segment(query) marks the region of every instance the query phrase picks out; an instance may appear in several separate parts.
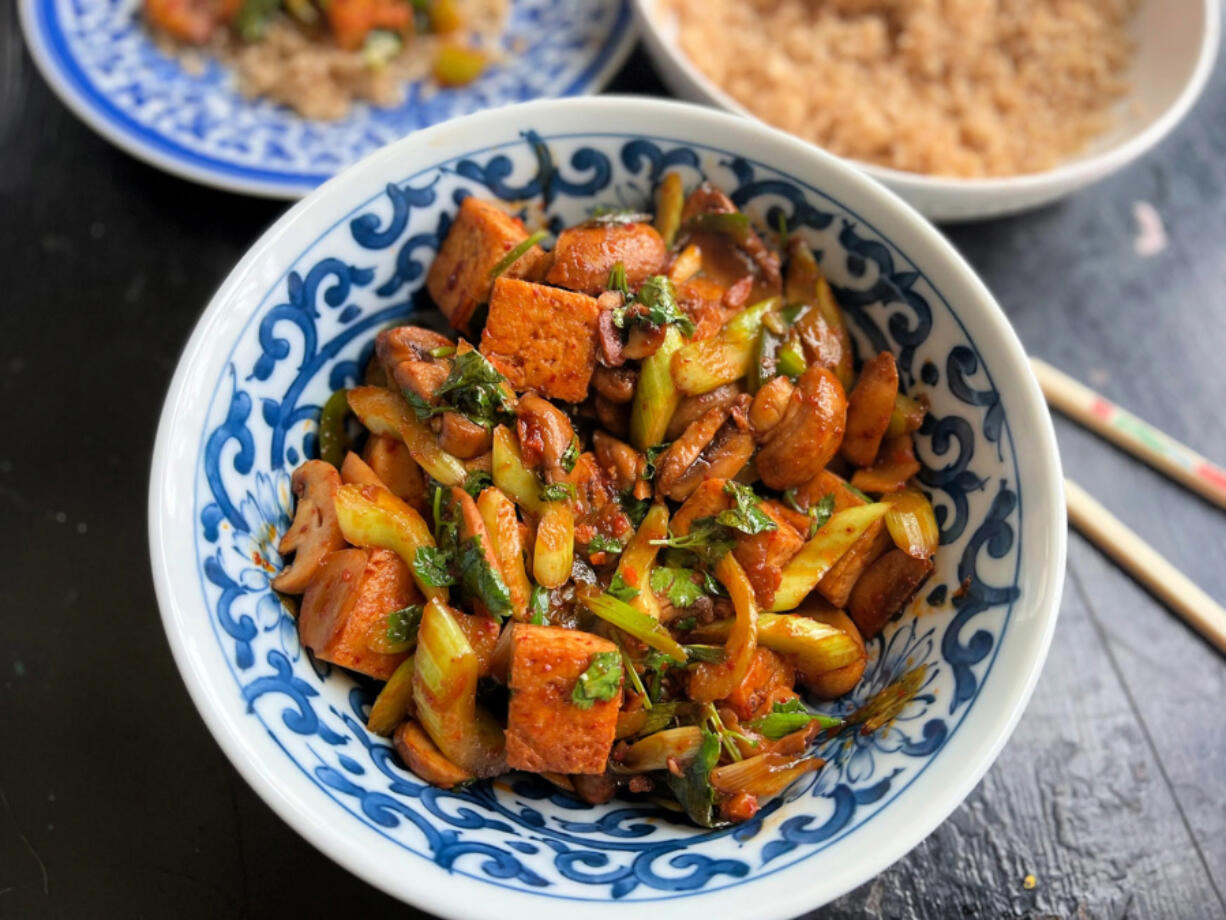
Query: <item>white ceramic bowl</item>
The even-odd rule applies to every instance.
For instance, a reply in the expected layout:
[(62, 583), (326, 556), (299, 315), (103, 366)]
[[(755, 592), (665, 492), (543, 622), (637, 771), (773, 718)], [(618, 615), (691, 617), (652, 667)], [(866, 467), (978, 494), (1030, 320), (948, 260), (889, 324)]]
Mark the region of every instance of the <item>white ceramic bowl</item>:
[[(849, 161), (901, 195), (929, 218), (940, 221), (961, 221), (1007, 215), (1049, 203), (1103, 178), (1149, 151), (1185, 116), (1201, 92), (1210, 74), (1220, 41), (1220, 0), (1142, 0), (1130, 32), (1138, 48), (1129, 77), (1133, 91), (1115, 107), (1115, 126), (1078, 155), (1050, 170), (1008, 178), (958, 179), (905, 172), (855, 160)], [(644, 42), (666, 85), (678, 96), (751, 117), (756, 117), (702, 73), (689, 60), (676, 42), (677, 23), (660, 9), (662, 0), (634, 0)]]
[[(188, 690), (223, 749), (259, 794), (301, 834), (348, 869), (398, 897), (442, 916), (545, 920), (628, 914), (648, 902), (685, 900), (666, 909), (753, 918), (790, 916), (824, 903), (876, 874), (921, 840), (964, 798), (1000, 751), (1029, 697), (1053, 633), (1064, 571), (1065, 523), (1060, 471), (1050, 419), (1022, 349), (993, 298), (949, 244), (900, 199), (846, 164), (757, 122), (679, 103), (605, 97), (538, 103), (486, 112), (420, 132), (379, 152), (311, 194), (266, 232), (216, 293), (184, 351), (164, 406), (152, 467), (149, 516), (153, 571), (165, 628)], [(892, 724), (872, 735), (851, 734), (823, 746), (828, 763), (735, 830), (700, 831), (650, 808), (622, 802), (587, 807), (532, 777), (513, 776), (458, 792), (432, 789), (401, 767), (385, 741), (364, 731), (368, 690), (301, 653), (293, 622), (268, 588), (277, 538), (290, 521), (289, 471), (315, 450), (315, 415), (330, 391), (357, 378), (377, 330), (423, 304), (422, 275), (464, 193), (497, 196), (570, 224), (600, 203), (642, 208), (664, 170), (680, 170), (688, 186), (706, 175), (756, 219), (773, 228), (782, 217), (814, 246), (849, 316), (860, 351), (893, 350), (908, 388), (928, 393), (933, 409), (917, 444), (943, 533), (936, 571), (916, 605), (873, 641), (863, 686), (825, 709), (845, 713), (913, 668), (924, 667), (921, 690)]]

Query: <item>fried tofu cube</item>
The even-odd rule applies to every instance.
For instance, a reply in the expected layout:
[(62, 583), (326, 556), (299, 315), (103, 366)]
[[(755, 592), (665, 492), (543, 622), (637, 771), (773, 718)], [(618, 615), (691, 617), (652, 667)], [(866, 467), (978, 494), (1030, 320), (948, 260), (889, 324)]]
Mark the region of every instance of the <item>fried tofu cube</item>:
[(588, 669), (595, 654), (618, 651), (612, 642), (588, 633), (576, 630), (519, 623), (514, 626), (511, 641), (509, 684), (511, 691), (506, 734), (507, 763), (513, 769), (571, 774), (603, 774), (614, 740), (618, 715), (622, 700), (622, 689), (608, 701), (596, 701), (585, 710), (571, 700), (577, 679)]
[(649, 277), (662, 271), (667, 259), (667, 249), (659, 233), (651, 225), (643, 223), (583, 224), (564, 230), (558, 237), (554, 250), (554, 261), (545, 277), (547, 283), (596, 296), (607, 288), (611, 269), (619, 262), (623, 264), (629, 285), (635, 288)]
[(508, 380), (516, 390), (532, 389), (544, 396), (577, 403), (585, 399), (596, 362), (598, 310), (595, 299), (587, 295), (501, 276), (496, 281), (490, 298), (489, 315), (481, 340), (481, 352)]
[[(493, 280), (490, 274), (500, 260), (529, 236), (521, 221), (508, 215), (492, 202), (468, 196), (461, 204), (455, 219), (427, 275), (426, 286), (431, 296), (453, 327), (471, 335), (469, 323), (478, 305), (489, 301)], [(547, 254), (538, 246), (533, 246), (502, 273), (502, 277), (516, 278), (534, 277)]]
[(750, 535), (740, 534), (732, 553), (744, 569), (747, 577), (754, 589), (758, 604), (768, 610), (774, 600), (775, 593), (781, 581), (782, 569), (787, 563), (804, 545), (806, 539), (789, 521), (790, 509), (772, 500), (762, 500), (759, 507), (775, 521), (777, 529)]
[(408, 569), (398, 555), (385, 549), (368, 550), (351, 548), (332, 553), (306, 589), (299, 613), (299, 631), (304, 645), (311, 648), (317, 658), (386, 681), (409, 653), (387, 654), (371, 648), (371, 637), (386, 631), (386, 615), (420, 601), (421, 597)]

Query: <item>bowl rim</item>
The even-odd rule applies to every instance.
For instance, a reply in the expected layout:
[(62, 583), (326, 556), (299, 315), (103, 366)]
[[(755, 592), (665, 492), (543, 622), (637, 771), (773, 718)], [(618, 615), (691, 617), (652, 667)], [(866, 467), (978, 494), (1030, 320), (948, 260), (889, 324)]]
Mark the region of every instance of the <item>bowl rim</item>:
[[(904, 194), (942, 195), (955, 194), (987, 198), (1003, 193), (1037, 193), (1056, 188), (1074, 189), (1110, 174), (1143, 155), (1169, 134), (1196, 102), (1208, 81), (1217, 57), (1221, 34), (1221, 12), (1218, 0), (1202, 0), (1204, 24), (1195, 64), (1175, 100), (1141, 131), (1122, 142), (1095, 153), (1068, 160), (1047, 170), (1011, 176), (968, 178), (905, 171), (835, 154), (808, 141), (803, 142), (861, 170)], [(774, 128), (736, 100), (697, 68), (675, 43), (663, 34), (652, 9), (661, 0), (632, 0), (641, 37), (651, 50), (667, 59), (705, 99), (708, 104)]]
[[(58, 37), (50, 31), (48, 10), (56, 0), (17, 0), (17, 11), (27, 51), (51, 91), (81, 122), (109, 143), (138, 160), (178, 178), (231, 193), (278, 200), (299, 200), (338, 175), (336, 171), (319, 182), (307, 175), (285, 173), (256, 166), (242, 166), (215, 159), (172, 140), (116, 109), (106, 95), (98, 91), (79, 71), (78, 61), (65, 49), (61, 52), (52, 50)], [(560, 95), (541, 99), (565, 98), (600, 92), (618, 72), (632, 52), (639, 30), (628, 0), (610, 0), (619, 6), (616, 21), (607, 40), (593, 59), (597, 65), (581, 74)], [(305, 124), (318, 123), (315, 119), (300, 118)], [(386, 146), (401, 142), (402, 136)]]
[[(180, 601), (168, 548), (179, 511), (166, 509), (180, 500), (173, 486), (183, 478), (182, 463), (176, 467), (171, 436), (196, 365), (210, 360), (212, 333), (227, 320), (248, 319), (255, 306), (250, 285), (266, 280), (257, 270), (263, 259), (301, 226), (312, 226), (311, 211), (333, 216), (348, 197), (347, 189), (404, 167), (414, 150), (451, 145), (446, 135), (472, 133), (486, 123), (512, 126), (531, 117), (549, 118), (562, 126), (571, 111), (622, 120), (632, 132), (635, 115), (668, 118), (678, 135), (712, 139), (731, 146), (739, 140), (769, 146), (777, 159), (833, 172), (840, 184), (917, 236), (908, 253), (922, 248), (929, 258), (924, 272), (944, 271), (965, 287), (962, 309), (981, 314), (995, 339), (991, 373), (1014, 379), (1017, 428), (1029, 436), (1028, 464), (1040, 497), (1033, 510), (1048, 538), (1041, 561), (1032, 562), (1035, 593), (1023, 619), (1032, 631), (1017, 641), (1027, 643), (1030, 659), (1019, 658), (1012, 683), (1000, 691), (1006, 707), (991, 729), (965, 741), (974, 755), (950, 774), (949, 792), (891, 835), (889, 845), (872, 850), (821, 892), (800, 885), (774, 894), (758, 913), (764, 917), (788, 917), (834, 898), (878, 874), (924, 839), (964, 800), (1002, 750), (1033, 692), (1054, 632), (1064, 580), (1066, 525), (1060, 464), (1051, 419), (1017, 336), (987, 288), (947, 240), (896, 194), (829, 154), (774, 128), (701, 106), (641, 97), (608, 96), (544, 100), (478, 113), (422, 131), (387, 146), (333, 178), (292, 207), (256, 241), (214, 294), (181, 354), (160, 417), (150, 471), (148, 518), (151, 562), (160, 615), (175, 662), (192, 699), (224, 753), (257, 794), (293, 829), (344, 868), (394, 897), (446, 916), (505, 917), (530, 904), (537, 917), (566, 917), (574, 907), (532, 894), (503, 890), (494, 900), (465, 897), (471, 882), (441, 886), (412, 886), (416, 871), (407, 865), (389, 868), (370, 858), (363, 832), (339, 832), (318, 815), (319, 797), (300, 802), (261, 761), (251, 758), (250, 726), (240, 724), (214, 690), (203, 657), (179, 622), (183, 619)], [(586, 901), (584, 910), (621, 907), (617, 902)], [(185, 456), (193, 465), (198, 460), (194, 447)]]

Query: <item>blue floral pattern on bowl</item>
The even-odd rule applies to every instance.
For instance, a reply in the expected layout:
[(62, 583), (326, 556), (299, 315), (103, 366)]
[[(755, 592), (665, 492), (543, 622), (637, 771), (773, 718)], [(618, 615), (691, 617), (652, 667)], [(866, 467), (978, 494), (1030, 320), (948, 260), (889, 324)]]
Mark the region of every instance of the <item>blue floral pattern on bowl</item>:
[(509, 0), (510, 17), (501, 42), (507, 56), (468, 87), (434, 90), (424, 81), (410, 82), (401, 105), (385, 108), (359, 102), (345, 118), (329, 122), (305, 120), (282, 105), (243, 97), (229, 68), (207, 57), (199, 68), (187, 67), (155, 42), (139, 16), (140, 0), (19, 0), (28, 45), (45, 76), (69, 104), (96, 129), (132, 153), (175, 173), (224, 188), (280, 197), (300, 196), (372, 151), (416, 130), (473, 112), (539, 98), (576, 95), (599, 90), (628, 54), (635, 38), (628, 0)]
[[(661, 138), (614, 134), (542, 136), (527, 130), (519, 141), (479, 150), (395, 180), (320, 236), (268, 290), (235, 341), (199, 438), (195, 519), (200, 584), (217, 640), (243, 701), (296, 767), (351, 820), (363, 823), (415, 857), (495, 885), (582, 901), (647, 900), (739, 885), (802, 861), (867, 824), (934, 762), (972, 708), (993, 664), (1019, 593), (1021, 497), (1014, 433), (981, 355), (939, 291), (887, 239), (836, 200), (784, 173), (718, 149)], [(315, 418), (329, 392), (358, 380), (377, 331), (429, 306), (421, 287), (426, 269), (461, 199), (473, 194), (520, 202), (525, 219), (557, 227), (584, 218), (595, 205), (644, 206), (660, 174), (679, 170), (689, 186), (705, 176), (723, 189), (762, 226), (786, 226), (812, 244), (849, 315), (860, 352), (894, 351), (906, 386), (929, 394), (934, 409), (917, 437), (922, 481), (934, 500), (942, 536), (937, 571), (918, 601), (871, 643), (866, 679), (848, 697), (822, 707), (832, 713), (848, 713), (903, 675), (923, 666), (921, 688), (894, 720), (873, 734), (844, 734), (822, 744), (827, 767), (805, 778), (743, 826), (717, 831), (695, 830), (662, 811), (624, 802), (587, 806), (534, 778), (515, 775), (455, 792), (425, 786), (399, 764), (387, 742), (364, 730), (370, 690), (301, 653), (291, 619), (267, 587), (280, 563), (274, 545), (290, 519), (289, 470), (315, 452)]]

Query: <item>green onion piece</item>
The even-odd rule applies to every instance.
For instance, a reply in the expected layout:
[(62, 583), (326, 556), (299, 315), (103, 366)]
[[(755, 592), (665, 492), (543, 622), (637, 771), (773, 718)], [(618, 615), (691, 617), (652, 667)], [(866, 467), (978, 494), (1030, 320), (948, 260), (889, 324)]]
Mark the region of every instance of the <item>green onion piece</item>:
[(680, 175), (676, 173), (670, 173), (662, 179), (657, 190), (655, 226), (667, 246), (672, 247), (680, 227), (684, 198), (684, 192)]
[(749, 217), (741, 212), (728, 212), (726, 213), (703, 213), (695, 215), (686, 222), (686, 229), (705, 231), (727, 235), (739, 242), (744, 242), (749, 233)]
[(579, 599), (593, 614), (682, 664), (688, 660), (685, 650), (659, 622), (626, 603), (606, 593), (599, 593), (588, 590), (579, 593)]
[(347, 397), (349, 391), (342, 389), (334, 392), (325, 403), (321, 411), (318, 434), (319, 451), (321, 459), (339, 469), (344, 459), (345, 454), (351, 446), (345, 429), (346, 418), (350, 410)]
[(497, 278), (507, 270), (534, 246), (546, 237), (547, 233), (543, 230), (538, 230), (521, 242), (500, 259), (490, 271), (490, 278)]
[(619, 647), (624, 668), (627, 675), (637, 694), (641, 699), (645, 710), (651, 710), (653, 705), (632, 660), (625, 650)]
[(804, 358), (791, 344), (787, 344), (779, 349), (777, 356), (777, 371), (794, 379), (800, 376), (807, 368)]

